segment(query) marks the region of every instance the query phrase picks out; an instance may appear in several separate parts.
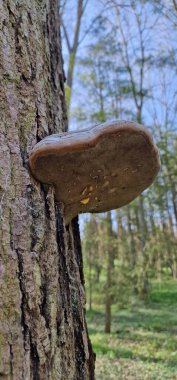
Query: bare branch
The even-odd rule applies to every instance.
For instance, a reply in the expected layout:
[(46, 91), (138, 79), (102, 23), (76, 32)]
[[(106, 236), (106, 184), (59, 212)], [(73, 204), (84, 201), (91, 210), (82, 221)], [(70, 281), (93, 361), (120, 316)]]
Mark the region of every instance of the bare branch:
[(59, 10), (60, 18), (62, 19), (63, 14), (65, 10), (65, 5), (66, 7), (67, 0), (64, 0), (63, 3), (64, 4), (59, 4)]
[(173, 0), (173, 4), (176, 11), (177, 13), (177, 4), (176, 0)]
[(99, 17), (100, 16), (96, 16), (92, 21), (89, 26), (84, 33), (81, 39), (79, 40), (78, 45), (78, 46), (83, 42), (85, 38), (92, 29), (92, 28), (96, 21)]
[(120, 33), (121, 33), (124, 45), (125, 51), (125, 57), (121, 57), (124, 59), (125, 67), (126, 67), (130, 77), (130, 79), (132, 90), (133, 96), (137, 109), (139, 109), (139, 106), (136, 92), (136, 88), (135, 83), (131, 66), (128, 51), (128, 44), (123, 30), (122, 25), (120, 18), (119, 10), (117, 8), (116, 11), (119, 22)]
[(61, 18), (61, 22), (64, 33), (65, 38), (67, 46), (69, 53), (70, 53), (72, 49), (70, 43), (68, 34), (64, 23), (62, 19)]
[(78, 45), (79, 35), (81, 23), (81, 19), (83, 14), (83, 0), (78, 0), (77, 13), (77, 18), (75, 30), (73, 46), (73, 52), (75, 53), (77, 49)]
[(84, 4), (83, 3), (82, 14), (83, 16), (83, 12), (84, 13), (86, 8), (89, 1), (90, 0), (86, 0)]

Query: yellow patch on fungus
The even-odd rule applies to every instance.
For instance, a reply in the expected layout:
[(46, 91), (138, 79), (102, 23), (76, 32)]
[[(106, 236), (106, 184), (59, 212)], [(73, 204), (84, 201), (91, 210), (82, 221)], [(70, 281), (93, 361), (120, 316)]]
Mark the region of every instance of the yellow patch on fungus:
[(90, 198), (89, 197), (84, 199), (83, 199), (79, 202), (85, 205), (89, 202)]

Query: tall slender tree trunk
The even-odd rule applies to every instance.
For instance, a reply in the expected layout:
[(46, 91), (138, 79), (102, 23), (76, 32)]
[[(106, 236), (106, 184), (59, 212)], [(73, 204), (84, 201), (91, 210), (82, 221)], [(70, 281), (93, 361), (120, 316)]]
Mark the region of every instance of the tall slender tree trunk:
[(141, 257), (140, 259), (141, 269), (139, 273), (139, 277), (138, 282), (139, 282), (138, 289), (139, 294), (142, 299), (146, 298), (147, 294), (148, 296), (149, 289), (148, 268), (148, 256), (145, 252), (145, 245), (148, 231), (147, 230), (147, 225), (145, 217), (145, 213), (144, 198), (142, 194), (139, 197), (139, 203), (138, 201), (139, 207), (139, 224), (138, 229), (140, 233), (140, 237)]
[(130, 241), (130, 267), (132, 271), (134, 271), (136, 263), (136, 255), (135, 242), (134, 235), (132, 227), (131, 216), (131, 210), (129, 204), (127, 207), (127, 218), (128, 230)]
[(136, 272), (136, 267), (139, 263), (137, 261), (137, 255), (138, 257), (136, 250), (136, 243), (133, 228), (132, 222), (131, 207), (128, 205), (126, 209), (127, 215), (128, 236), (129, 240), (129, 262), (131, 271), (132, 287), (132, 293), (137, 294), (138, 292), (138, 277)]
[[(64, 23), (64, 20), (62, 20), (62, 24), (66, 43), (68, 49), (69, 57), (68, 67), (66, 79), (67, 89), (67, 101), (68, 115), (70, 110), (70, 109), (73, 86), (74, 71), (76, 59), (77, 52), (79, 45), (79, 37), (81, 25), (81, 21), (84, 11), (85, 7), (83, 1), (84, 0), (77, 0), (77, 13), (75, 26), (73, 42), (71, 43), (69, 34), (67, 28)], [(62, 14), (61, 17), (62, 19)]]
[(107, 213), (107, 220), (106, 218), (107, 226), (108, 245), (107, 250), (107, 271), (106, 278), (107, 276), (106, 283), (105, 306), (105, 333), (110, 333), (111, 331), (111, 316), (112, 296), (113, 275), (114, 263), (114, 255), (112, 241), (113, 235), (112, 222), (111, 215), (111, 211), (110, 211), (108, 212)]
[(119, 262), (120, 260), (120, 266), (123, 267), (126, 260), (126, 254), (123, 246), (124, 232), (122, 216), (121, 209), (117, 209), (119, 210), (116, 210), (117, 224), (117, 245), (118, 251), (117, 251)]
[(85, 300), (81, 248), (77, 220), (73, 221), (67, 229), (64, 227), (62, 205), (54, 203), (54, 189), (40, 184), (30, 175), (28, 167), (28, 156), (35, 144), (48, 134), (56, 133), (66, 128), (66, 111), (64, 95), (64, 78), (62, 66), (57, 0), (37, 0), (25, 1), (0, 0), (0, 84), (1, 88), (0, 95), (0, 259), (0, 379), (5, 380), (57, 380), (94, 379), (94, 355), (88, 337), (84, 313)]
[(89, 309), (91, 312), (92, 308), (92, 280), (93, 282), (92, 275), (92, 270), (91, 259), (89, 262)]

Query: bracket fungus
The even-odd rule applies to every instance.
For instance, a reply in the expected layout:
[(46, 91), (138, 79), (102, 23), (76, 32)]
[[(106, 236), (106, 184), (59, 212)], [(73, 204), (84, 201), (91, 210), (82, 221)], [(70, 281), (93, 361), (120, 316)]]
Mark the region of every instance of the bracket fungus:
[(132, 122), (118, 121), (114, 121), (98, 125), (91, 128), (79, 131), (56, 134), (51, 135), (45, 138), (35, 146), (30, 155), (29, 163), (32, 174), (39, 181), (46, 184), (52, 184), (55, 188), (55, 200), (64, 203), (64, 214), (66, 226), (78, 213), (95, 212), (104, 212), (113, 209), (119, 208), (127, 204), (137, 197), (144, 190), (151, 185), (159, 170), (160, 166), (160, 161), (158, 151), (149, 132), (139, 124)]

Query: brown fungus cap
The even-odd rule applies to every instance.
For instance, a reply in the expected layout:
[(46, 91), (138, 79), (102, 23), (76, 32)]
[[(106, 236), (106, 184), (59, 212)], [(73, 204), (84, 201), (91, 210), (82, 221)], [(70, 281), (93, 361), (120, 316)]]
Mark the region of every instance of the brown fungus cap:
[(93, 212), (104, 212), (113, 209), (119, 208), (127, 204), (137, 197), (140, 193), (151, 185), (158, 172), (160, 167), (160, 163), (158, 151), (148, 131), (141, 126), (134, 122), (114, 121), (98, 125), (89, 129), (78, 131), (51, 135), (45, 138), (35, 146), (31, 153), (29, 163), (33, 176), (42, 183), (53, 184), (55, 188), (55, 200), (64, 203), (64, 212), (66, 226), (78, 213)]

